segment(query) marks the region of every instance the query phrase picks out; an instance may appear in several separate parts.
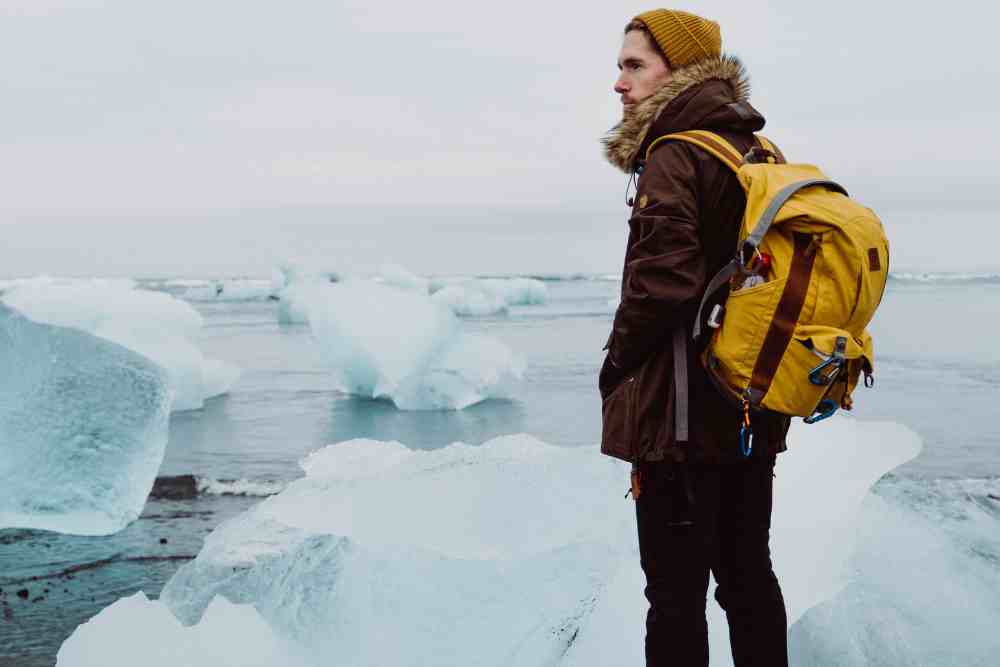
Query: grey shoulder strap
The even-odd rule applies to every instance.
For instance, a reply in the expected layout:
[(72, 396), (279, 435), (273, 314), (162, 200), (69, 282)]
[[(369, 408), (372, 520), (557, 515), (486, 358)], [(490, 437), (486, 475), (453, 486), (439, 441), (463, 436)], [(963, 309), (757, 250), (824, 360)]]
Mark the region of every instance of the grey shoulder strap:
[(675, 395), (675, 412), (674, 416), (675, 434), (675, 443), (687, 442), (689, 438), (689, 394), (687, 346), (685, 327), (681, 325), (674, 330), (673, 340), (674, 373)]

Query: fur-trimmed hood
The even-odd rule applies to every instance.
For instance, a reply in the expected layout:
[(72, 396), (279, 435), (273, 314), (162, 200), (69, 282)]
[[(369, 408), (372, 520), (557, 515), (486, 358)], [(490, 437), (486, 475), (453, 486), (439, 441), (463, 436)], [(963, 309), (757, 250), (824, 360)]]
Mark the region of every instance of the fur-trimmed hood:
[[(643, 147), (654, 124), (661, 125), (661, 117), (668, 106), (684, 93), (697, 86), (712, 80), (722, 80), (731, 90), (731, 95), (726, 90), (726, 100), (720, 100), (723, 105), (727, 102), (748, 102), (750, 91), (749, 79), (745, 67), (737, 57), (730, 55), (723, 55), (717, 58), (705, 59), (674, 71), (666, 84), (646, 99), (626, 110), (621, 121), (606, 134), (602, 141), (606, 158), (613, 165), (627, 173), (632, 171)], [(701, 118), (687, 119), (697, 124), (709, 113), (713, 112), (716, 108), (707, 108)], [(697, 128), (693, 127), (671, 127), (668, 132)]]

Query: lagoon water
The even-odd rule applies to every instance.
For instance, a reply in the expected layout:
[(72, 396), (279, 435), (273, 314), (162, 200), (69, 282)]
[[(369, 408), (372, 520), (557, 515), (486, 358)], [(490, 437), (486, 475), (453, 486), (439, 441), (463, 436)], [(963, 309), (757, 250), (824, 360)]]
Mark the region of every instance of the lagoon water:
[[(202, 410), (174, 414), (160, 483), (139, 520), (113, 537), (87, 538), (24, 530), (0, 530), (0, 665), (51, 665), (62, 641), (82, 622), (121, 597), (141, 589), (153, 598), (176, 569), (196, 554), (210, 529), (302, 475), (297, 461), (324, 445), (359, 437), (399, 441), (411, 448), (433, 449), (458, 441), (477, 445), (499, 435), (525, 432), (556, 445), (597, 449), (600, 425), (596, 378), (619, 287), (614, 277), (548, 278), (548, 300), (544, 305), (514, 307), (505, 315), (464, 319), (465, 328), (497, 337), (528, 361), (524, 384), (513, 400), (491, 400), (460, 411), (403, 412), (388, 402), (361, 399), (336, 392), (306, 326), (279, 325), (273, 300), (194, 303), (206, 319), (201, 349), (244, 370), (230, 394), (208, 401)], [(1000, 277), (984, 275), (909, 275), (893, 277), (872, 331), (876, 341), (876, 387), (857, 390), (854, 416), (861, 420), (892, 420), (913, 428), (924, 438), (923, 454), (879, 482), (860, 530), (864, 536), (849, 584), (839, 596), (807, 613), (790, 631), (793, 661), (802, 664), (993, 664), (1000, 640), (978, 629), (1000, 623), (1000, 353), (993, 334), (1000, 321)], [(159, 281), (140, 281), (143, 287), (181, 293), (184, 288)], [(194, 475), (195, 485), (168, 487), (166, 477)]]

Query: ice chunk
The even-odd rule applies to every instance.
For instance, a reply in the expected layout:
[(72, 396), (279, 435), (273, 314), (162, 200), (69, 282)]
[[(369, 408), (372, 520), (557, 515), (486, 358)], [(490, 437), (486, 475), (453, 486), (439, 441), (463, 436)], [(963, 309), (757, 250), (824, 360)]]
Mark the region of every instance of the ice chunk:
[(547, 288), (544, 282), (538, 280), (526, 278), (512, 278), (508, 279), (485, 279), (476, 281), (476, 287), (487, 292), (502, 296), (508, 305), (535, 305), (545, 303), (547, 296)]
[(35, 277), (0, 280), (0, 294), (15, 288), (84, 286), (99, 287), (112, 287), (126, 289), (131, 289), (137, 286), (136, 281), (130, 278), (70, 278), (41, 275)]
[(547, 287), (542, 281), (525, 278), (495, 279), (440, 279), (432, 282), (431, 289), (435, 300), (446, 305), (460, 316), (480, 316), (504, 313), (510, 306), (536, 305), (544, 303), (547, 299)]
[(508, 309), (508, 304), (502, 295), (491, 293), (460, 285), (450, 285), (434, 293), (432, 298), (435, 302), (443, 304), (450, 308), (456, 315), (465, 316), (485, 316), (506, 313)]
[(327, 284), (341, 282), (342, 276), (337, 272), (307, 267), (289, 262), (284, 262), (272, 274), (272, 289), (279, 299), (278, 308), (278, 322), (284, 324), (308, 324), (308, 308), (309, 298), (315, 287)]
[[(479, 447), (457, 444), (434, 451), (411, 451), (397, 443), (357, 440), (326, 447), (303, 461), (305, 476), (240, 516), (215, 528), (196, 559), (182, 567), (165, 587), (161, 599), (185, 624), (205, 624), (210, 603), (218, 595), (231, 602), (253, 604), (269, 627), (315, 665), (452, 665), (605, 667), (612, 664), (642, 664), (643, 598), (631, 501), (621, 499), (628, 469), (588, 448), (558, 448), (523, 435), (498, 438)], [(856, 541), (854, 526), (861, 500), (875, 479), (917, 453), (917, 436), (901, 427), (835, 418), (818, 427), (794, 427), (791, 451), (778, 459), (772, 550), (788, 604), (790, 622), (835, 591), (843, 574), (844, 556)], [(725, 621), (711, 602), (712, 665), (730, 664)]]
[(208, 284), (188, 287), (181, 296), (185, 300), (197, 302), (225, 302), (264, 301), (276, 296), (270, 280), (233, 279), (213, 281)]
[[(586, 612), (632, 534), (631, 516), (602, 491), (620, 497), (621, 471), (591, 452), (554, 447), (525, 436), (510, 436), (476, 447), (458, 444), (432, 452), (409, 451), (397, 443), (356, 440), (323, 449), (303, 462), (306, 477), (210, 534), (198, 559), (184, 566), (170, 582), (161, 597), (184, 622), (194, 623), (214, 595), (254, 605), (274, 628), (320, 658), (335, 656), (339, 665), (493, 664), (498, 665), (535, 665), (540, 655), (556, 658), (571, 639), (578, 618)], [(393, 642), (380, 642), (374, 638), (391, 626)]]
[(339, 271), (310, 264), (299, 263), (290, 261), (284, 261), (272, 272), (271, 281), (271, 286), (274, 291), (297, 284), (312, 283), (336, 283), (343, 279), (341, 272)]
[(204, 400), (229, 391), (239, 377), (239, 369), (221, 361), (206, 360), (195, 343), (200, 334), (203, 323), (201, 315), (190, 305), (165, 293), (134, 289), (126, 285), (104, 285), (89, 283), (49, 285), (36, 283), (17, 287), (5, 292), (2, 300), (36, 322), (76, 328), (113, 341), (144, 355), (167, 369), (174, 392), (173, 411), (196, 409), (202, 407)]
[(460, 409), (489, 398), (508, 398), (522, 376), (525, 364), (504, 345), (491, 337), (465, 333), (452, 313), (426, 296), (356, 279), (307, 291), (304, 296), (310, 326), (324, 358), (333, 371), (338, 387), (345, 392), (373, 398), (389, 398), (401, 409)]
[(1000, 610), (1000, 503), (990, 498), (990, 493), (1000, 499), (1000, 479), (942, 480), (891, 478), (883, 480), (865, 501), (859, 523), (862, 542), (850, 563), (855, 574), (843, 592), (830, 602), (810, 610), (790, 632), (790, 651), (793, 664), (882, 665), (995, 665), (1000, 648), (1000, 636), (996, 631)]
[(380, 269), (377, 281), (383, 284), (422, 294), (427, 294), (429, 284), (427, 279), (412, 273), (402, 266), (395, 264), (385, 264)]
[(166, 443), (171, 394), (165, 371), (147, 359), (119, 345), (72, 328), (35, 323), (0, 302), (0, 412), (0, 528), (15, 527), (35, 528), (85, 535), (109, 534), (122, 528), (139, 515), (163, 458)]
[(139, 592), (130, 597), (121, 599), (78, 628), (63, 644), (57, 655), (56, 667), (133, 667), (138, 664), (147, 667), (219, 667), (225, 665), (238, 665), (242, 667), (297, 667), (304, 664), (294, 657), (294, 647), (278, 638), (252, 607), (234, 605), (222, 599), (214, 600), (207, 610), (202, 624), (191, 628), (184, 628), (162, 604), (149, 600), (144, 593)]

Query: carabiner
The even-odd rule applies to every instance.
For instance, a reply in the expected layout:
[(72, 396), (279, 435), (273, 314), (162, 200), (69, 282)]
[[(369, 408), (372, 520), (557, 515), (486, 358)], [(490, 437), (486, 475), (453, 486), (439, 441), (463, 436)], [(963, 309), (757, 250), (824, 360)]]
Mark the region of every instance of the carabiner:
[(744, 458), (748, 458), (752, 452), (752, 429), (745, 427), (741, 427), (739, 434), (740, 453)]
[(808, 424), (812, 424), (821, 421), (830, 417), (837, 411), (838, 407), (837, 403), (831, 399), (823, 399), (816, 408), (813, 415), (803, 418), (803, 421)]
[(741, 454), (745, 457), (749, 457), (752, 451), (752, 438), (753, 432), (750, 417), (750, 403), (745, 397), (742, 402), (742, 420), (739, 435), (739, 445)]
[(834, 380), (841, 370), (843, 363), (843, 359), (835, 356), (831, 356), (820, 364), (811, 370), (808, 375), (810, 383), (820, 386), (829, 386)]

